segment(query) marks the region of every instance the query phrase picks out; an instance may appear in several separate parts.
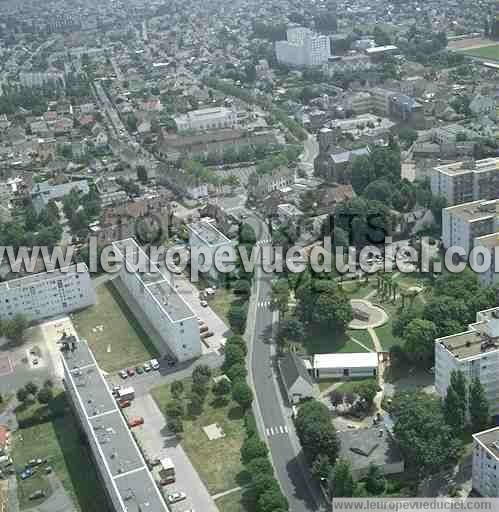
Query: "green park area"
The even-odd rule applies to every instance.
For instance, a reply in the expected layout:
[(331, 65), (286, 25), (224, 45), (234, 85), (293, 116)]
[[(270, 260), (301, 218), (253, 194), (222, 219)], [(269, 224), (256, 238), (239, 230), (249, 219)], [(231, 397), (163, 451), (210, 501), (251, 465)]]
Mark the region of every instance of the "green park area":
[(111, 372), (142, 363), (153, 358), (157, 357), (157, 351), (149, 338), (112, 283), (109, 282), (97, 288), (97, 304), (73, 315), (73, 322), (80, 337), (87, 340), (100, 366), (104, 371)]
[(486, 46), (476, 48), (466, 49), (459, 52), (468, 56), (473, 57), (495, 60), (499, 61), (499, 44), (494, 45)]
[[(184, 390), (180, 398), (175, 397), (172, 393), (170, 384), (158, 387), (153, 390), (152, 394), (160, 409), (165, 413), (169, 404), (185, 400), (185, 413), (182, 419), (183, 431), (180, 435), (181, 444), (211, 494), (218, 494), (242, 485), (247, 481), (241, 461), (240, 452), (245, 436), (243, 413), (238, 405), (229, 399), (225, 401), (214, 395), (213, 390), (209, 390), (200, 411), (192, 412), (188, 397), (192, 386), (192, 379), (187, 379), (182, 382)], [(218, 425), (225, 435), (219, 439), (209, 440), (203, 428), (214, 424)]]
[[(16, 415), (22, 427), (13, 434), (12, 457), (15, 467), (24, 469), (30, 460), (41, 459), (46, 462), (36, 468), (33, 475), (23, 481), (18, 475), (18, 496), (21, 510), (34, 510), (33, 506), (39, 506), (55, 492), (60, 483), (73, 502), (77, 510), (83, 512), (108, 512), (104, 495), (88, 450), (84, 444), (74, 418), (69, 409), (63, 392), (56, 392), (54, 398), (46, 406), (34, 401), (26, 401), (17, 408)], [(37, 500), (28, 499), (35, 491), (44, 491), (44, 497)]]

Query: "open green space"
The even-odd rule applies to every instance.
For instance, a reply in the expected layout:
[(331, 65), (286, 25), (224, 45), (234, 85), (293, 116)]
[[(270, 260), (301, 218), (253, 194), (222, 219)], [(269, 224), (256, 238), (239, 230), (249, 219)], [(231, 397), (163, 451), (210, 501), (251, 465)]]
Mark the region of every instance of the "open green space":
[(357, 331), (350, 331), (344, 332), (337, 329), (328, 329), (322, 326), (314, 325), (309, 325), (305, 339), (304, 347), (309, 355), (321, 353), (326, 353), (341, 352), (345, 353), (360, 352), (365, 352), (366, 350), (352, 340), (351, 336), (357, 337), (356, 335)]
[[(346, 331), (352, 339), (353, 338), (372, 350), (375, 351), (374, 344), (370, 335), (367, 330), (355, 330), (351, 329)], [(357, 343), (358, 351), (365, 351)]]
[(229, 325), (228, 318), (228, 314), (231, 304), (239, 299), (232, 290), (225, 288), (218, 288), (215, 293), (215, 295), (209, 298), (209, 305), (214, 312), (220, 317), (227, 326)]
[(158, 356), (157, 351), (149, 338), (114, 286), (110, 282), (97, 288), (97, 303), (93, 306), (74, 314), (73, 321), (80, 337), (87, 340), (101, 368), (105, 371), (111, 372), (142, 363)]
[(486, 46), (477, 48), (467, 49), (462, 50), (459, 52), (469, 56), (494, 60), (499, 60), (499, 44), (494, 45)]
[(336, 390), (343, 393), (347, 393), (356, 392), (359, 385), (374, 383), (376, 383), (376, 379), (374, 377), (366, 378), (353, 379), (343, 382)]
[(254, 512), (254, 506), (246, 501), (242, 489), (222, 497), (216, 500), (216, 504), (220, 512)]
[[(247, 480), (240, 458), (240, 450), (246, 435), (245, 431), (242, 411), (237, 404), (231, 401), (226, 405), (221, 405), (214, 400), (214, 396), (210, 389), (206, 398), (202, 414), (196, 417), (186, 416), (183, 421), (184, 432), (181, 436), (181, 444), (211, 494), (221, 493), (244, 484)], [(161, 410), (165, 411), (166, 405), (173, 400), (170, 389), (170, 385), (164, 385), (156, 388), (151, 392)], [(225, 437), (212, 441), (208, 440), (203, 428), (214, 423), (218, 424), (225, 434)], [(187, 398), (192, 382), (189, 378), (184, 381), (184, 387), (187, 391), (183, 393)], [(188, 398), (184, 401), (188, 403)]]
[[(18, 476), (18, 494), (21, 510), (26, 510), (40, 504), (52, 494), (51, 477), (45, 473), (45, 467), (50, 466), (56, 476), (72, 499), (77, 509), (83, 512), (108, 512), (104, 494), (88, 450), (81, 442), (81, 437), (74, 418), (67, 409), (64, 415), (43, 423), (26, 428), (19, 429), (13, 436), (13, 444), (12, 457), (16, 468), (24, 468), (30, 459), (49, 459), (47, 464), (38, 469), (35, 475), (23, 481)], [(37, 490), (43, 490), (47, 496), (42, 500), (30, 501), (29, 496)], [(29, 407), (24, 412), (23, 417), (27, 417), (29, 411), (36, 411), (36, 407)], [(56, 400), (64, 400), (63, 393)]]
[(356, 280), (358, 281), (343, 282), (339, 285), (344, 293), (348, 296), (349, 299), (362, 299), (372, 291), (376, 289), (376, 281), (372, 280), (366, 283), (365, 281), (360, 281)]

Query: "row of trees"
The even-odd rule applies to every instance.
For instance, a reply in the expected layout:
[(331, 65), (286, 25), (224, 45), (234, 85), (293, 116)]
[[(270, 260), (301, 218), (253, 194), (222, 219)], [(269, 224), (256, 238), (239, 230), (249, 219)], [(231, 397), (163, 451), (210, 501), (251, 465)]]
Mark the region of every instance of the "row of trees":
[(75, 189), (73, 189), (63, 197), (63, 212), (68, 220), (73, 234), (81, 238), (85, 237), (88, 232), (88, 225), (99, 216), (101, 210), (99, 197), (95, 189), (91, 188), (88, 194), (82, 194)]

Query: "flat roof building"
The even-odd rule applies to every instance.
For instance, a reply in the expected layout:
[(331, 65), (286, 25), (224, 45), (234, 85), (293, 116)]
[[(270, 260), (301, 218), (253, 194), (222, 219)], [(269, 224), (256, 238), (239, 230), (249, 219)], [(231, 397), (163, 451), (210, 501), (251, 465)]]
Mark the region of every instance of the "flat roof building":
[(475, 161), (462, 161), (434, 167), (431, 172), (431, 190), (433, 195), (445, 197), (449, 206), (480, 200), (493, 200), (499, 198), (499, 158), (489, 158)]
[(192, 130), (197, 131), (228, 128), (238, 128), (238, 119), (236, 111), (232, 109), (224, 107), (217, 107), (215, 108), (208, 108), (190, 111), (189, 113), (179, 115), (174, 118), (178, 129), (178, 131)]
[(472, 488), (483, 497), (499, 498), (499, 426), (479, 433), (473, 434), (473, 452), (472, 475)]
[(453, 370), (460, 370), (469, 382), (475, 377), (479, 379), (483, 387), (490, 406), (491, 414), (499, 414), (499, 381), (496, 377), (499, 373), (499, 307), (477, 312), (476, 323), (470, 324), (467, 331), (444, 337), (435, 340), (435, 387), (437, 392), (441, 397), (445, 397), (450, 383), (451, 374)]
[(168, 508), (127, 425), (125, 420), (112, 395), (91, 351), (85, 341), (73, 336), (62, 337), (61, 355), (64, 371), (64, 386), (80, 426), (86, 437), (109, 503), (113, 512), (168, 512)]
[(62, 314), (68, 314), (72, 312), (95, 304), (96, 300), (95, 292), (86, 264), (80, 263), (61, 269), (37, 274), (33, 274), (20, 278), (0, 283), (0, 319), (4, 320), (11, 318), (17, 314), (22, 314), (30, 321), (35, 321)]
[(361, 377), (376, 376), (378, 367), (378, 354), (375, 352), (363, 352), (361, 353), (341, 353), (315, 354), (313, 357), (313, 370), (314, 374), (317, 379), (341, 377)]
[[(165, 274), (151, 261), (147, 255), (133, 239), (129, 238), (118, 242), (113, 242), (113, 247), (123, 263), (119, 272), (121, 280), (128, 292), (140, 307), (143, 314), (154, 328), (160, 337), (161, 341), (156, 347), (161, 356), (169, 355), (181, 362), (193, 359), (201, 355), (201, 344), (198, 320), (190, 306), (178, 292), (172, 282), (171, 274)], [(145, 270), (140, 269), (136, 270), (139, 265)], [(139, 322), (142, 315), (138, 315)]]

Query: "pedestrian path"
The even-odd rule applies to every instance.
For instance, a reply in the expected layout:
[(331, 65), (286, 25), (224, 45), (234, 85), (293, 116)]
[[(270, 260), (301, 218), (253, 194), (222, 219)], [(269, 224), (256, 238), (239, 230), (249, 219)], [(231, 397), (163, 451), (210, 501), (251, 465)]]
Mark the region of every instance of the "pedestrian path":
[(257, 302), (257, 306), (259, 309), (263, 309), (268, 308), (271, 306), (272, 302), (271, 300), (262, 300), (264, 301), (259, 301)]
[(256, 243), (257, 246), (272, 245), (272, 239), (265, 239), (261, 240), (258, 240)]
[(278, 425), (280, 426), (268, 427), (267, 426), (266, 431), (267, 437), (270, 437), (278, 435), (288, 434), (288, 427), (285, 425)]

